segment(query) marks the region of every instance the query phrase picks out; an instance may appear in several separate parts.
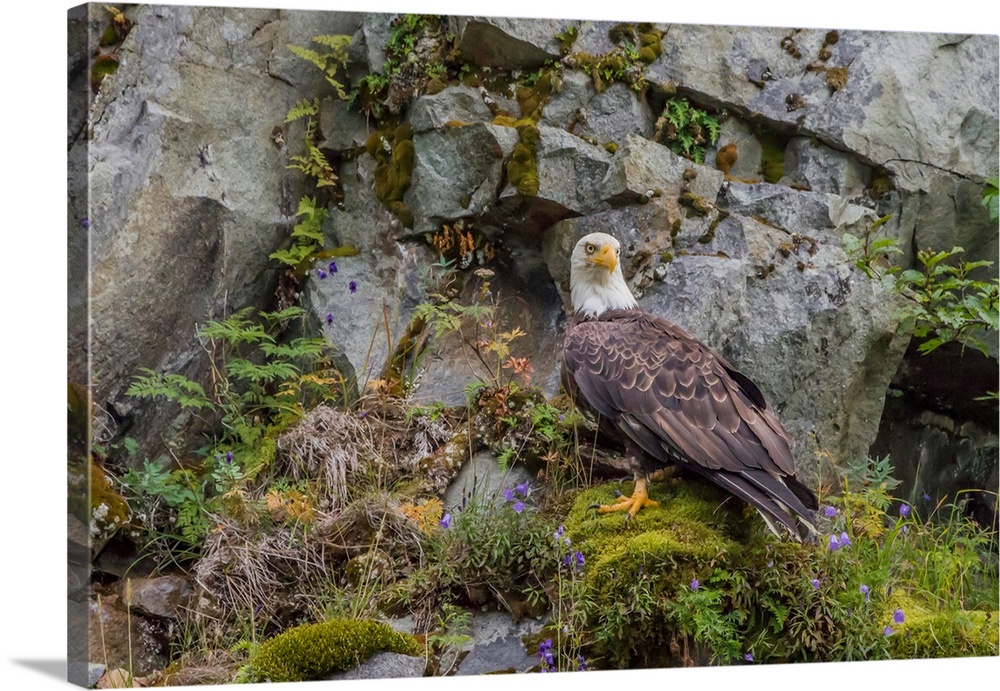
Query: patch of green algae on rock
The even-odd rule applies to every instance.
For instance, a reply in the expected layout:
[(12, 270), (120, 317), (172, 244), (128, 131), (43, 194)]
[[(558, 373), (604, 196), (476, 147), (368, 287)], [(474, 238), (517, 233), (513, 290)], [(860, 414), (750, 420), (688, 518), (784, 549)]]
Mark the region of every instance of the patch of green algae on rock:
[(385, 623), (368, 620), (331, 620), (323, 623), (301, 625), (290, 629), (264, 642), (253, 656), (250, 665), (253, 676), (258, 680), (276, 682), (314, 680), (355, 667), (375, 653), (387, 651), (416, 656), (419, 652), (416, 642), (412, 636), (395, 631)]

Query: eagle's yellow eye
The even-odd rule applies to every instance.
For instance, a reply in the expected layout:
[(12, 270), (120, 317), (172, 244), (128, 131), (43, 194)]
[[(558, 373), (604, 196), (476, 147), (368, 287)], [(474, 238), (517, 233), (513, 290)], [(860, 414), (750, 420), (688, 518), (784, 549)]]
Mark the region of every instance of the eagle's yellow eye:
[(586, 251), (588, 254), (592, 254), (595, 250), (596, 249), (594, 245), (589, 243), (586, 247)]

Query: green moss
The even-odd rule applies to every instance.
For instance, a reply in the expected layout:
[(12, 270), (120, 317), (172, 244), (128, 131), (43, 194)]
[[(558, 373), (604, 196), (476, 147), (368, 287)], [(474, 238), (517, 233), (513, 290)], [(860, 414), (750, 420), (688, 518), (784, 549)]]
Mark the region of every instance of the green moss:
[(619, 147), (617, 143), (612, 141), (604, 145), (605, 150), (612, 154), (616, 153)]
[(543, 108), (551, 96), (553, 86), (551, 72), (543, 71), (533, 85), (518, 87), (516, 94), (522, 118), (530, 119), (536, 122), (540, 119)]
[(91, 535), (99, 539), (108, 539), (130, 520), (131, 513), (127, 502), (112, 486), (104, 470), (95, 464), (74, 461), (69, 468), (68, 512), (90, 527)]
[(711, 211), (713, 206), (703, 198), (690, 192), (683, 192), (679, 197), (679, 203), (700, 216), (707, 216)]
[(333, 620), (318, 624), (306, 624), (292, 628), (264, 642), (250, 660), (251, 672), (257, 680), (276, 682), (314, 680), (333, 673), (353, 668), (377, 652), (388, 651), (409, 655), (417, 655), (419, 651), (414, 637), (394, 631), (385, 623), (368, 620)]
[(526, 196), (537, 196), (539, 184), (535, 152), (540, 135), (537, 127), (529, 121), (521, 120), (517, 128), (520, 140), (514, 147), (510, 160), (507, 165), (507, 172), (508, 182), (518, 190), (519, 194)]
[(621, 512), (598, 515), (589, 505), (613, 503), (616, 488), (628, 495), (633, 489), (632, 483), (610, 483), (583, 491), (576, 497), (565, 524), (573, 545), (585, 555), (589, 627), (597, 632), (593, 657), (606, 660), (611, 667), (651, 664), (669, 664), (669, 641), (676, 629), (670, 619), (677, 593), (695, 578), (706, 580), (712, 569), (738, 558), (746, 543), (754, 544), (747, 527), (751, 523), (742, 504), (727, 501), (723, 492), (704, 482), (654, 482), (649, 485), (649, 496), (661, 505), (641, 510), (635, 518), (626, 523)]
[(754, 133), (762, 147), (761, 156), (760, 171), (765, 181), (773, 184), (778, 182), (784, 175), (784, 159), (787, 140), (775, 133), (768, 130), (759, 130)]
[(407, 123), (401, 123), (391, 133), (392, 145), (388, 144), (389, 138), (388, 133), (383, 131), (374, 132), (366, 141), (365, 150), (376, 159), (375, 176), (375, 196), (396, 216), (405, 227), (413, 227), (413, 214), (403, 202), (403, 197), (411, 184), (414, 159), (414, 151), (412, 127)]
[(972, 611), (944, 612), (915, 612), (911, 610), (903, 624), (893, 626), (895, 632), (890, 638), (890, 650), (893, 658), (929, 658), (979, 656), (995, 656), (999, 654), (996, 612)]

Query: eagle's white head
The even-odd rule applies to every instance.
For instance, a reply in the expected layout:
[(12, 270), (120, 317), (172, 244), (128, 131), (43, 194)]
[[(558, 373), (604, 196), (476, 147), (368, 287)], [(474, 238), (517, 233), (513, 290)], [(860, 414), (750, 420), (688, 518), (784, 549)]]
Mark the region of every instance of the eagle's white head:
[(585, 236), (576, 244), (571, 257), (571, 267), (570, 282), (572, 303), (574, 312), (590, 317), (595, 317), (610, 309), (631, 309), (639, 307), (623, 277), (619, 261), (620, 253), (620, 244), (617, 239), (607, 233), (592, 233)]

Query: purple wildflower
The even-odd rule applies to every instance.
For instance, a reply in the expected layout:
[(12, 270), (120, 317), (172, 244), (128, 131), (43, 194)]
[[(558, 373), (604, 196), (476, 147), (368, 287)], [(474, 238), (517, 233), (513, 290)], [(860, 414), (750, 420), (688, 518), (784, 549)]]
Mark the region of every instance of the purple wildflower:
[(577, 567), (579, 569), (583, 568), (585, 561), (583, 553), (577, 550), (574, 555)]
[(587, 669), (585, 659), (583, 655), (579, 655), (577, 659), (578, 665), (577, 671), (586, 671)]
[(860, 593), (865, 596), (865, 601), (868, 602), (870, 601), (870, 590), (868, 586), (864, 584), (862, 584), (859, 589)]
[(524, 481), (516, 486), (515, 489), (522, 495), (527, 496), (529, 489), (529, 481)]
[(812, 579), (811, 582), (812, 585), (817, 591), (820, 587), (820, 580), (818, 579)]
[(551, 639), (546, 639), (545, 641), (539, 644), (538, 653), (538, 658), (544, 662), (544, 666), (541, 668), (541, 672), (546, 672), (555, 671), (554, 658), (552, 651), (552, 643)]
[(554, 539), (558, 541), (558, 539), (563, 535), (564, 529), (564, 525), (560, 524), (554, 534)]
[(330, 274), (334, 274), (338, 272), (338, 268), (335, 261), (331, 261), (328, 266), (328, 269)]
[(901, 504), (899, 509), (900, 517), (906, 518), (910, 512), (910, 506), (907, 504)]
[(233, 460), (233, 453), (234, 452), (230, 451), (226, 453), (226, 462), (231, 464)]
[(450, 513), (446, 513), (440, 521), (439, 524), (443, 529), (449, 529), (452, 517)]
[(690, 588), (695, 591), (699, 590), (700, 584), (699, 582), (696, 578), (692, 580), (690, 584)]
[(893, 628), (892, 627), (887, 625), (884, 629), (883, 632), (883, 636), (887, 637), (892, 635), (895, 633)]
[(357, 282), (353, 280), (352, 279), (349, 283), (349, 289), (352, 294), (357, 292)]
[(847, 547), (851, 545), (851, 540), (846, 532), (842, 532), (840, 536), (840, 547)]
[(524, 510), (526, 506), (523, 501), (519, 500), (513, 504), (513, 509), (515, 513), (520, 514)]
[(829, 549), (831, 552), (836, 551), (841, 547), (841, 545), (836, 535), (830, 535), (829, 540)]
[(514, 501), (514, 497), (513, 490), (507, 486), (503, 491), (504, 499), (509, 502)]
[(824, 515), (829, 518), (835, 517), (838, 512), (836, 508), (832, 506), (826, 506), (824, 510)]
[(81, 221), (82, 228), (89, 229), (91, 225), (91, 220), (88, 218), (84, 218)]
[(754, 659), (753, 652), (749, 652), (744, 655), (744, 659), (748, 662), (752, 662)]
[(898, 624), (896, 625), (904, 623), (905, 617), (903, 611), (897, 607), (893, 614), (893, 623)]
[(327, 325), (332, 325), (334, 319), (332, 313), (328, 313), (326, 317), (326, 321)]
[(322, 269), (317, 269), (317, 274), (319, 279), (325, 279), (327, 276), (327, 272)]
[(930, 494), (925, 491), (922, 497), (925, 502), (929, 502), (931, 499)]
[(773, 560), (769, 560), (766, 565), (769, 568), (773, 567)]

